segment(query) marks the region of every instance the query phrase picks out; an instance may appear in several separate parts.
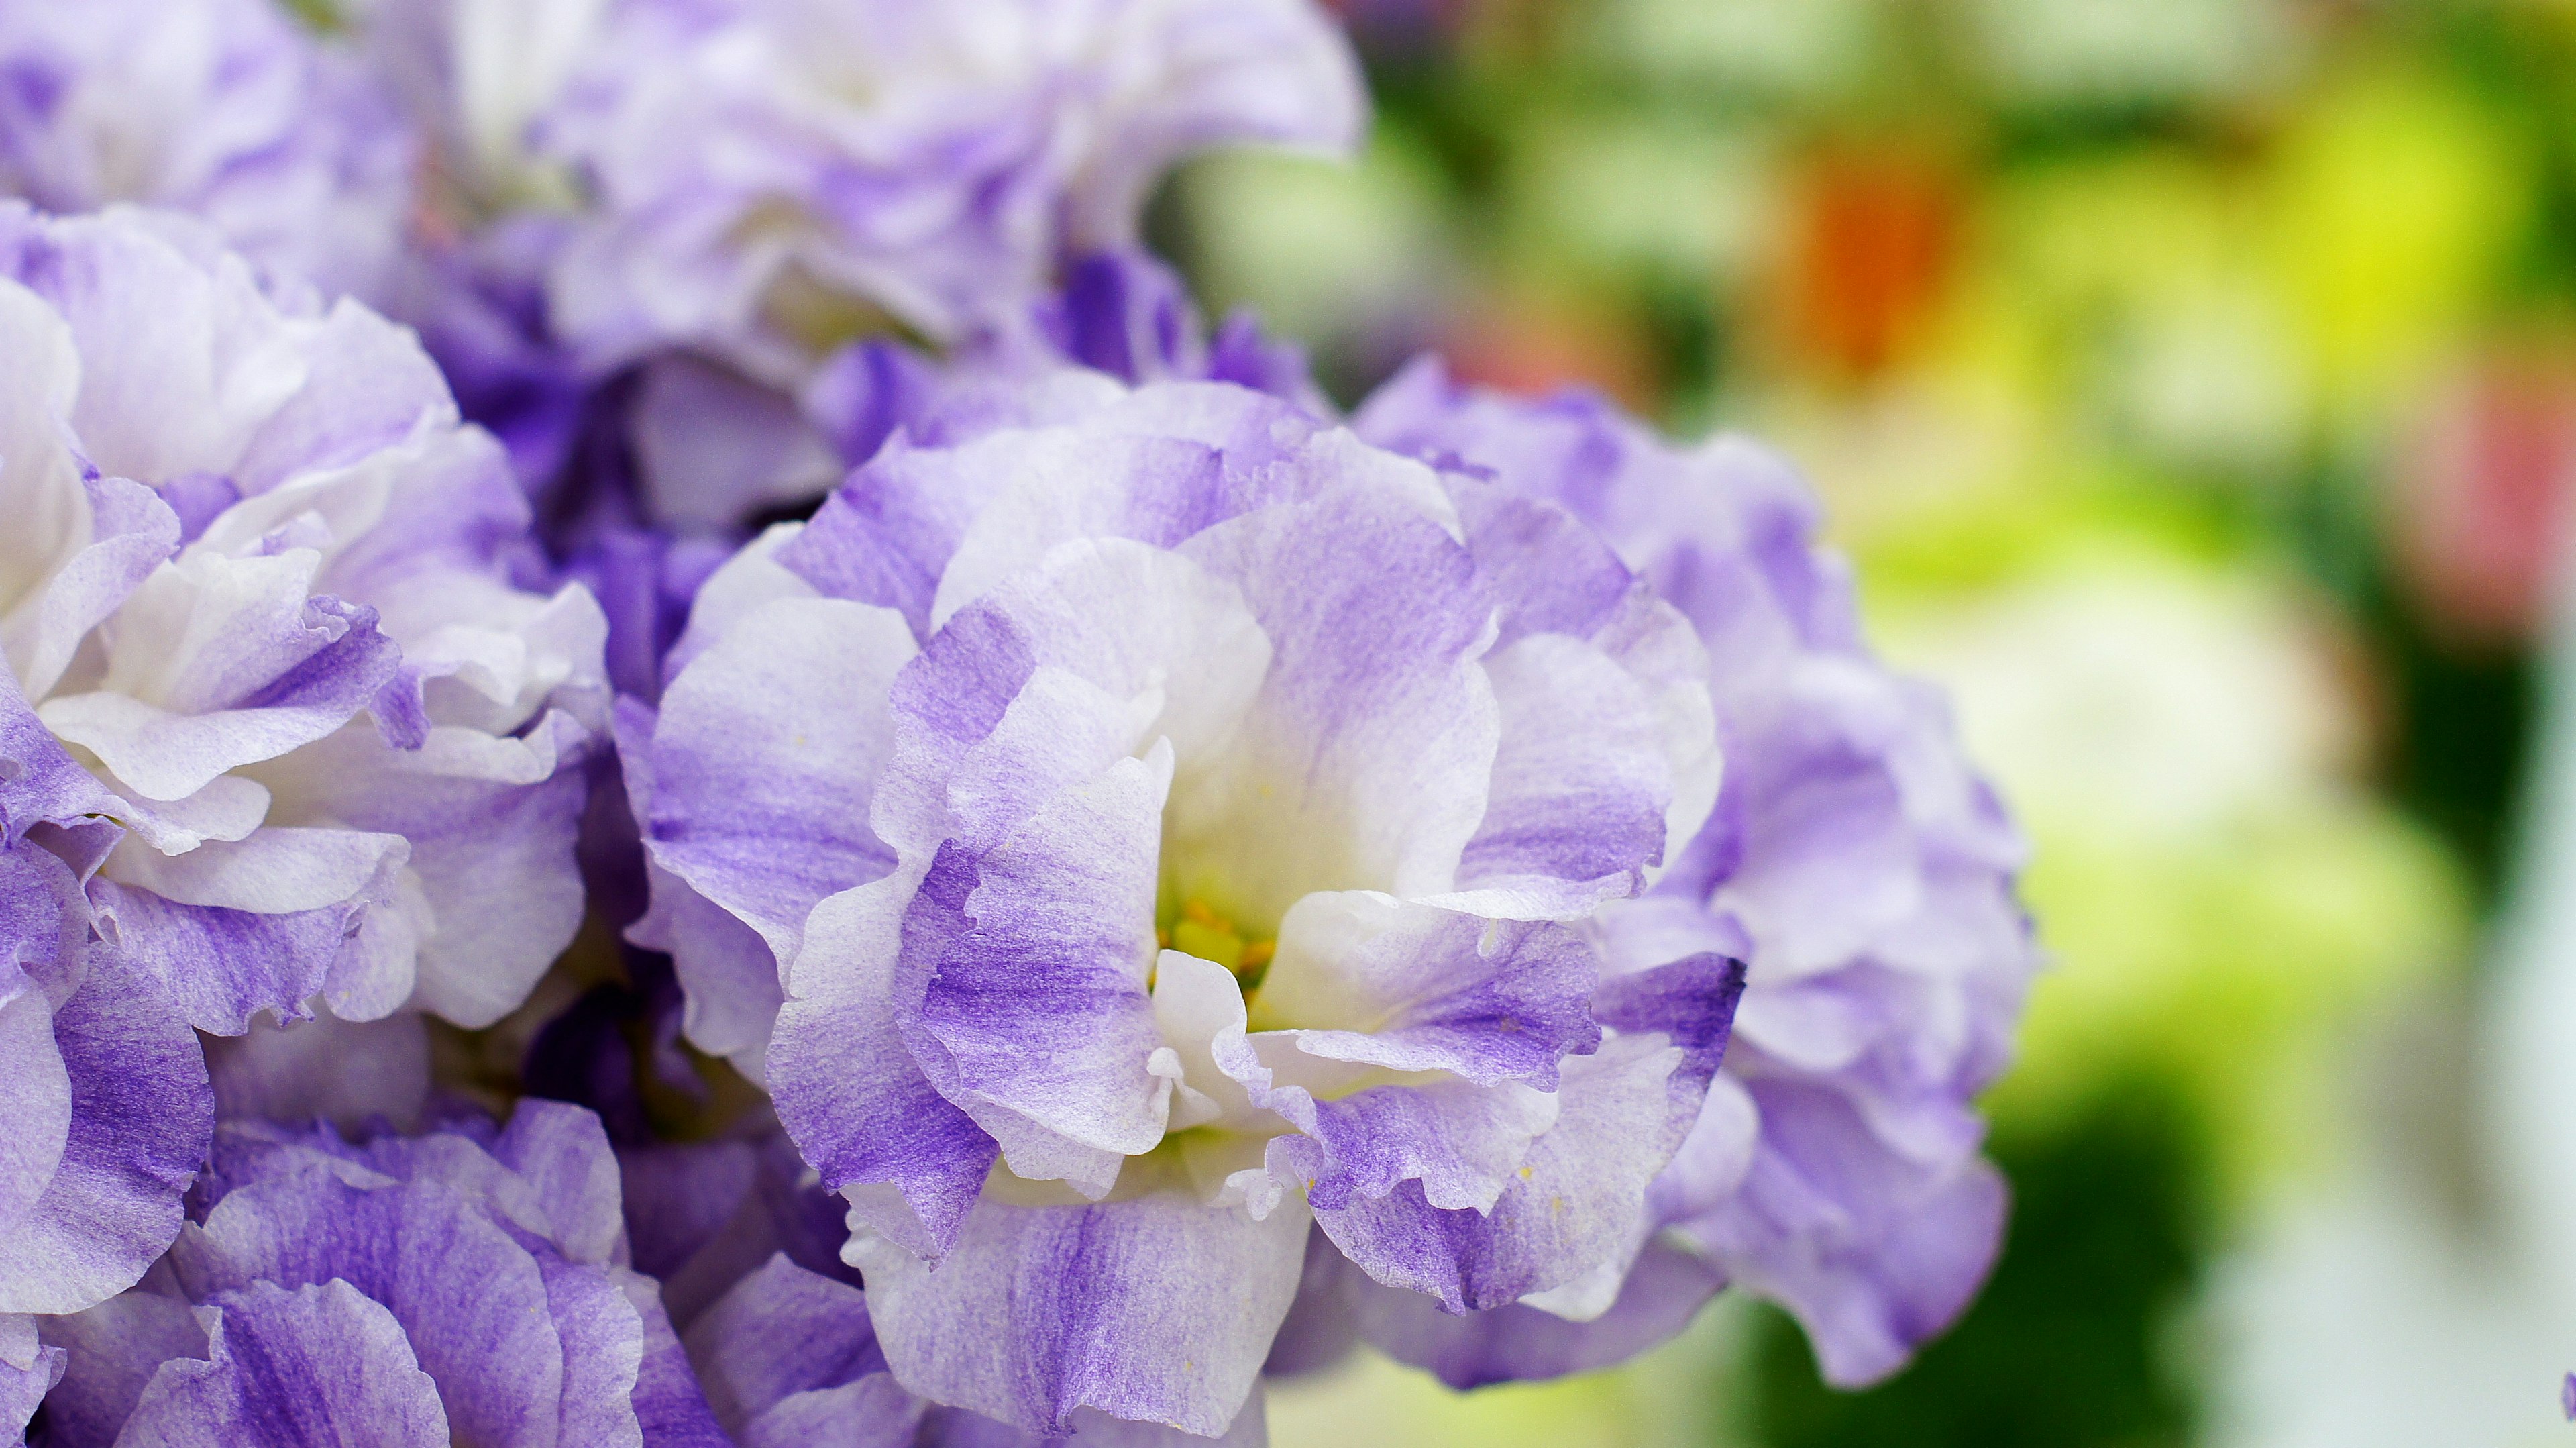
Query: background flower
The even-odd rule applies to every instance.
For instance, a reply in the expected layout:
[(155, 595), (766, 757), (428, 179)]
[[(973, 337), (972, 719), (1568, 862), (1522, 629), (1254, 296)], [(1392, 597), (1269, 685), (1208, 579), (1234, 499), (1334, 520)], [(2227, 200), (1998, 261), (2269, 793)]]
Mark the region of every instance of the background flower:
[(520, 1001), (579, 923), (571, 851), (584, 788), (573, 762), (601, 712), (598, 609), (577, 588), (548, 599), (508, 581), (527, 513), (489, 437), (461, 427), (435, 371), (407, 336), (353, 303), (326, 309), (292, 287), (273, 294), (199, 229), (145, 212), (45, 221), (22, 209), (0, 216), (7, 321), (17, 338), (8, 419), (11, 512), (29, 523), (11, 551), (7, 710), (23, 788), (41, 791), (26, 818), (111, 821), (119, 831), (84, 830), (79, 861), (101, 933), (205, 1030), (238, 1035), (256, 1011), (301, 1014), (318, 994), (340, 1015), (366, 1020), (412, 1004), (480, 1025)]
[(98, 1445), (137, 1438), (212, 1443), (250, 1434), (258, 1441), (492, 1442), (722, 1443), (649, 1280), (627, 1269), (615, 1161), (594, 1117), (566, 1105), (530, 1101), (501, 1129), (469, 1120), (421, 1136), (353, 1144), (331, 1133), (233, 1124), (222, 1128), (202, 1206), (147, 1284), (90, 1311), (42, 1325), (48, 1342), (67, 1348), (70, 1370), (46, 1406), (53, 1441)]

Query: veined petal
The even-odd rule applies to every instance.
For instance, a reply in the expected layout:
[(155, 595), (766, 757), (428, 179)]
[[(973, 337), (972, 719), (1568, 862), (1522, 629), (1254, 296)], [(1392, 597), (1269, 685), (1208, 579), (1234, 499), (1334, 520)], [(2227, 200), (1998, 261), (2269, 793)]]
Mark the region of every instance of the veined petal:
[(1267, 1347), (1294, 1296), (1309, 1216), (1293, 1199), (1258, 1222), (1243, 1208), (1211, 1209), (1189, 1192), (1164, 1190), (1102, 1204), (1064, 1207), (977, 1206), (945, 1261), (935, 1270), (891, 1242), (862, 1232), (848, 1253), (868, 1278), (870, 1308), (895, 1377), (916, 1392), (1034, 1431), (1067, 1433), (1081, 1408), (1215, 1437), (1229, 1430), (1253, 1389)]
[(440, 1448), (450, 1442), (449, 1424), (432, 1380), (422, 1372), (394, 1316), (341, 1280), (287, 1292), (267, 1283), (216, 1296), (201, 1312), (211, 1358), (205, 1362), (182, 1357), (165, 1362), (143, 1389), (118, 1441), (177, 1448), (217, 1448), (246, 1441), (292, 1448), (331, 1448), (360, 1439), (390, 1448)]

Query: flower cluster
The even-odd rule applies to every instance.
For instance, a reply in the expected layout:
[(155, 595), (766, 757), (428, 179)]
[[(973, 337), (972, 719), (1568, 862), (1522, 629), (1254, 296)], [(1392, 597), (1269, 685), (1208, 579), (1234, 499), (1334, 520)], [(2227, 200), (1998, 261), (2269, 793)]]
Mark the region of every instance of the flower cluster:
[(1214, 332), (1137, 235), (1147, 191), (1178, 157), (1223, 142), (1346, 147), (1362, 127), (1356, 66), (1309, 0), (969, 0), (935, 7), (770, 0), (373, 0), (314, 23), (267, 0), (121, 0), (0, 15), (0, 495), (0, 1315), (0, 1427), (36, 1443), (948, 1444), (1262, 1440), (1262, 1380), (1327, 1364), (1362, 1339), (1462, 1386), (1612, 1364), (1671, 1334), (1730, 1282), (1788, 1305), (1838, 1383), (1883, 1376), (1959, 1313), (1992, 1259), (2004, 1201), (1971, 1101), (2001, 1067), (2034, 953), (2012, 893), (2017, 837), (1954, 743), (1937, 696), (1874, 661), (1796, 478), (1746, 443), (1678, 450), (1595, 399), (1522, 400), (1460, 388), (1425, 362), (1342, 420), (1289, 347), (1240, 317)]

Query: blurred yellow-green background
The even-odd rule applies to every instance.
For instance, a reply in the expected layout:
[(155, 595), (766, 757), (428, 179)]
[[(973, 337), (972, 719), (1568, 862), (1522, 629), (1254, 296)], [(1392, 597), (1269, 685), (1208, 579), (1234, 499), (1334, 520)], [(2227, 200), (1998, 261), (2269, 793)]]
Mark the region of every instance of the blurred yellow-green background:
[(1379, 98), (1374, 142), (1356, 166), (1237, 154), (1196, 164), (1157, 202), (1155, 229), (1217, 309), (1248, 302), (1307, 343), (1345, 402), (1425, 347), (1498, 386), (1598, 386), (1686, 434), (1742, 428), (1787, 448), (1824, 494), (1887, 655), (1951, 688), (1964, 730), (2035, 839), (2027, 896), (2055, 965), (2035, 994), (2018, 1067), (1988, 1102), (2018, 1208), (2006, 1255), (1980, 1304), (1905, 1375), (1858, 1396), (1826, 1391), (1785, 1316), (1729, 1301), (1683, 1339), (1618, 1374), (1458, 1397), (1376, 1361), (1273, 1397), (1276, 1444), (1826, 1445), (2507, 1445), (2576, 1441), (2557, 1413), (2558, 1370), (2576, 1367), (2576, 1267), (2558, 1301), (2545, 1290), (2576, 1250), (2573, 1126), (2551, 1114), (2563, 1083), (2576, 1119), (2576, 1038), (2551, 1035), (2557, 862), (2550, 720), (2552, 602), (2576, 467), (2576, 4), (2545, 0), (1343, 0)]

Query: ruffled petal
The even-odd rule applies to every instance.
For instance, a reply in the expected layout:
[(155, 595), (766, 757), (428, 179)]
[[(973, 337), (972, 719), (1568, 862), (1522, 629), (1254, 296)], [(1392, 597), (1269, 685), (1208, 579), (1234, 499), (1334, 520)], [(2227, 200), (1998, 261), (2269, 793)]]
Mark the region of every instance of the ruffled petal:
[(1615, 1366), (1677, 1335), (1728, 1282), (1724, 1273), (1698, 1256), (1652, 1242), (1629, 1269), (1616, 1301), (1598, 1317), (1578, 1322), (1527, 1305), (1511, 1304), (1461, 1316), (1448, 1314), (1432, 1297), (1379, 1284), (1353, 1271), (1342, 1279), (1360, 1328), (1372, 1344), (1395, 1359), (1428, 1370), (1452, 1388), (1463, 1390), (1501, 1382), (1545, 1379)]
[(954, 1247), (936, 1270), (893, 1243), (866, 1232), (853, 1239), (848, 1255), (867, 1277), (870, 1309), (895, 1377), (915, 1393), (1037, 1432), (1071, 1432), (1080, 1409), (1214, 1437), (1229, 1431), (1253, 1390), (1264, 1355), (1295, 1294), (1310, 1217), (1293, 1198), (1257, 1222), (1244, 1208), (1209, 1208), (1188, 1191), (1168, 1190), (1099, 1205), (1050, 1207), (979, 1204)]
[(287, 1448), (333, 1448), (359, 1440), (389, 1448), (445, 1448), (450, 1427), (431, 1378), (421, 1370), (393, 1314), (340, 1280), (289, 1291), (265, 1283), (215, 1297), (201, 1312), (211, 1359), (166, 1361), (145, 1387), (117, 1442), (160, 1448), (224, 1448), (247, 1441)]
[(1452, 1312), (1490, 1309), (1541, 1294), (1571, 1292), (1571, 1300), (1547, 1304), (1571, 1315), (1596, 1315), (1611, 1305), (1626, 1265), (1643, 1246), (1649, 1227), (1647, 1192), (1697, 1118), (1722, 1054), (1744, 975), (1740, 963), (1696, 958), (1606, 983), (1594, 1003), (1595, 1016), (1618, 1030), (1595, 1054), (1568, 1059), (1560, 1079), (1558, 1120), (1536, 1143), (1490, 1211), (1443, 1210), (1428, 1203), (1421, 1184), (1408, 1180), (1380, 1199), (1357, 1198), (1340, 1210), (1319, 1209), (1316, 1217), (1344, 1253), (1379, 1282), (1428, 1294)]
[(760, 931), (781, 962), (794, 959), (807, 915), (823, 898), (883, 875), (893, 856), (867, 827), (875, 778), (893, 742), (884, 704), (893, 675), (915, 654), (910, 634), (893, 614), (833, 599), (775, 600), (743, 619), (681, 672), (665, 692), (653, 736), (646, 840), (654, 863)]
[(80, 989), (53, 1014), (53, 1036), (70, 1089), (70, 1124), (59, 1158), (42, 1195), (0, 1237), (0, 1312), (72, 1313), (90, 1307), (135, 1283), (181, 1229), (181, 1199), (207, 1155), (215, 1104), (196, 1036), (138, 972), (106, 950), (94, 951)]

